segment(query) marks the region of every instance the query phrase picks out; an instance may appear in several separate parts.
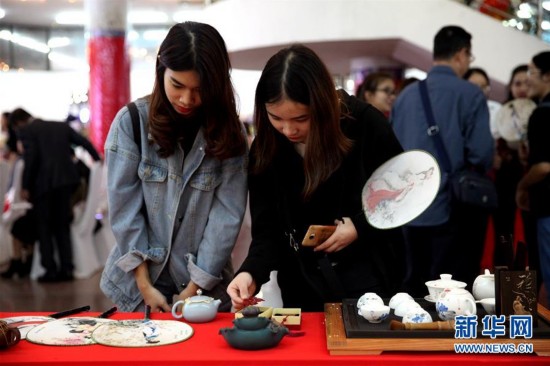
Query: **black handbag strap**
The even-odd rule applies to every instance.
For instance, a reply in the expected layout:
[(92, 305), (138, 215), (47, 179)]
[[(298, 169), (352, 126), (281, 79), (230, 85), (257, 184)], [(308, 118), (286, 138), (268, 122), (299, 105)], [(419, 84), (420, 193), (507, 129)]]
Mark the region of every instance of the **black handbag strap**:
[(137, 146), (140, 153), (140, 155), (142, 150), (141, 147), (141, 137), (140, 120), (139, 113), (137, 107), (134, 102), (127, 103), (127, 107), (129, 111), (132, 123), (133, 132), (134, 140)]
[(450, 160), (442, 140), (441, 136), (439, 135), (440, 131), (439, 128), (435, 122), (435, 120), (431, 103), (427, 89), (427, 84), (425, 79), (418, 82), (420, 93), (421, 98), (423, 106), (426, 116), (428, 125), (427, 134), (434, 138), (436, 149), (444, 169), (446, 171), (450, 173), (452, 172)]
[[(139, 112), (134, 102), (129, 102), (131, 103), (126, 104), (130, 114), (132, 125), (134, 140), (138, 148), (140, 156), (142, 152), (141, 139), (141, 130)], [(142, 213), (146, 221), (148, 221), (148, 217), (145, 202), (143, 202), (140, 212)]]

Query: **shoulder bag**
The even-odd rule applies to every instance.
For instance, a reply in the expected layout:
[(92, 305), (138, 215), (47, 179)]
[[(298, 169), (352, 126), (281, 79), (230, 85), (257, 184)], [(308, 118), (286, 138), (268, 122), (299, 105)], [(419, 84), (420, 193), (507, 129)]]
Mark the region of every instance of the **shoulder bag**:
[(496, 189), (492, 180), (485, 175), (471, 169), (461, 169), (454, 173), (452, 172), (450, 160), (439, 132), (439, 128), (435, 122), (432, 108), (427, 89), (426, 81), (423, 80), (418, 83), (421, 97), (427, 120), (429, 127), (427, 131), (428, 135), (434, 138), (437, 152), (444, 170), (448, 172), (450, 177), (450, 183), (453, 195), (456, 200), (462, 203), (490, 210), (496, 208), (498, 204), (498, 199)]

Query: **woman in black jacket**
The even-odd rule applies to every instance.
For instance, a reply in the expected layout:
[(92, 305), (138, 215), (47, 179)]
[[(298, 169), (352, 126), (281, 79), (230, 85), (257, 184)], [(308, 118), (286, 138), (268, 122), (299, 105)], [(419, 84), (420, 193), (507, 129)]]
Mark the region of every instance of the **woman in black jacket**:
[[(376, 168), (390, 158), (403, 151), (385, 117), (375, 108), (336, 90), (331, 76), (326, 67), (313, 51), (301, 45), (295, 45), (280, 51), (270, 59), (264, 69), (256, 90), (254, 119), (257, 135), (250, 150), (249, 181), (250, 203), (252, 226), (252, 241), (248, 256), (228, 288), (235, 309), (242, 309), (247, 298), (255, 293), (269, 278), (270, 271), (278, 270), (278, 281), (285, 307), (299, 307), (306, 311), (322, 311), (324, 302), (340, 302), (344, 297), (355, 298), (369, 291), (388, 296), (400, 283), (397, 275), (404, 254), (391, 231), (376, 230), (368, 224), (362, 209), (361, 195), (365, 182)], [(336, 232), (315, 248), (300, 245), (309, 225), (336, 225)], [(393, 269), (388, 269), (388, 260), (395, 261)]]

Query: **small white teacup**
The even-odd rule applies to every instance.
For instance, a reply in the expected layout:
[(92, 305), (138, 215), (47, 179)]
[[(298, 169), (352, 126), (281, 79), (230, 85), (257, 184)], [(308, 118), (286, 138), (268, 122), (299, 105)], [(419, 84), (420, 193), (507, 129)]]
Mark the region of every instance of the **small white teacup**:
[(367, 292), (359, 298), (357, 302), (358, 314), (361, 315), (360, 308), (365, 305), (370, 304), (375, 305), (373, 304), (384, 305), (383, 299), (378, 295), (375, 293), (371, 292)]
[(433, 321), (431, 315), (425, 310), (421, 308), (414, 308), (409, 312), (407, 313), (403, 316), (402, 321), (404, 323), (428, 323)]
[(490, 315), (494, 315), (496, 313), (495, 308), (495, 298), (486, 298), (482, 299), (475, 302), (481, 303), (481, 304), (486, 312)]
[(406, 300), (414, 300), (412, 296), (407, 293), (403, 292), (398, 292), (400, 293), (396, 293), (391, 299), (390, 298), (389, 305), (391, 309), (395, 309), (400, 303)]
[(394, 313), (397, 316), (402, 317), (406, 314), (417, 308), (422, 309), (422, 308), (416, 301), (412, 300), (407, 300), (403, 301), (395, 308)]
[(380, 323), (388, 317), (390, 313), (390, 307), (386, 305), (374, 304), (365, 304), (360, 309), (360, 313), (368, 322), (373, 323)]

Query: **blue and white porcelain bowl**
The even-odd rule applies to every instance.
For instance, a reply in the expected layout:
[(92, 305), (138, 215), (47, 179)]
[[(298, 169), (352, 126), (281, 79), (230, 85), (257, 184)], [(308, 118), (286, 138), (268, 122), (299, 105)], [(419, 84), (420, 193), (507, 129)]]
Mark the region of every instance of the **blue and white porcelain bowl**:
[(409, 300), (413, 300), (414, 302), (414, 298), (409, 294), (405, 292), (401, 292), (397, 293), (393, 296), (392, 297), (389, 302), (389, 305), (391, 309), (396, 309), (399, 304), (404, 301)]
[(417, 308), (409, 312), (403, 316), (402, 321), (404, 323), (428, 323), (433, 321), (431, 316), (426, 310)]
[(374, 304), (366, 304), (361, 307), (360, 310), (361, 315), (368, 321), (371, 323), (380, 323), (387, 319), (390, 313), (390, 307), (386, 305)]
[(384, 305), (383, 299), (378, 295), (375, 293), (371, 292), (367, 292), (359, 298), (357, 302), (358, 314), (362, 316), (360, 309), (363, 306), (368, 304), (371, 305)]
[(394, 310), (394, 314), (397, 316), (402, 317), (406, 315), (408, 313), (415, 310), (422, 310), (423, 308), (416, 301), (412, 300), (408, 300), (402, 301)]

